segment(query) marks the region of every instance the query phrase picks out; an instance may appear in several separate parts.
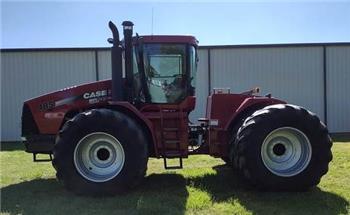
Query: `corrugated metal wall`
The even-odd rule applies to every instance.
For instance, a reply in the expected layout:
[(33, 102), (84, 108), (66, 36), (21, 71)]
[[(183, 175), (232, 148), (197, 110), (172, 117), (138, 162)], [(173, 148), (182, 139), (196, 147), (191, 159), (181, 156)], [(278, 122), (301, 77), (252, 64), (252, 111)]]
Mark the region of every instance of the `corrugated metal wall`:
[(47, 52), (12, 52), (1, 53), (1, 134), (1, 141), (16, 140), (20, 139), (20, 120), (23, 102), (25, 100), (51, 91), (58, 90), (65, 87), (93, 81), (95, 80), (95, 69), (94, 52), (90, 51), (72, 51), (58, 52), (51, 51)]
[[(215, 87), (230, 87), (233, 92), (241, 92), (256, 86), (261, 87), (263, 93), (271, 93), (275, 96), (286, 100), (292, 103), (302, 105), (318, 114), (323, 121), (326, 107), (328, 116), (327, 121), (331, 132), (350, 132), (350, 100), (349, 94), (350, 68), (350, 46), (327, 46), (325, 50), (322, 45), (314, 46), (262, 47), (208, 47), (199, 49), (199, 59), (196, 94), (197, 98), (196, 110), (189, 116), (194, 123), (197, 118), (204, 116), (206, 100), (209, 90)], [(88, 82), (110, 78), (111, 74), (110, 61), (110, 54), (108, 50), (94, 49), (87, 50), (41, 51), (1, 52), (1, 141), (16, 140), (20, 139), (20, 121), (22, 104), (24, 100), (48, 92), (70, 86)], [(325, 106), (325, 81), (326, 77), (326, 93), (327, 103)]]
[(109, 51), (99, 51), (97, 52), (98, 58), (98, 64), (99, 80), (110, 79), (111, 77), (111, 52)]
[(190, 119), (193, 123), (197, 123), (197, 119), (205, 116), (206, 100), (208, 95), (209, 89), (208, 83), (209, 79), (208, 70), (208, 50), (206, 49), (199, 49), (198, 54), (199, 59), (197, 71), (196, 88), (196, 107), (194, 111), (190, 114)]
[(280, 48), (248, 48), (226, 49), (213, 49), (210, 51), (211, 55), (211, 87), (229, 87), (234, 92), (241, 92), (246, 91), (256, 86), (260, 86), (262, 94), (272, 93), (274, 97), (281, 98), (293, 104), (299, 104), (318, 114), (322, 120), (324, 119), (323, 80), (323, 71), (322, 47), (285, 47)]
[(331, 46), (326, 48), (327, 84), (327, 104), (328, 126), (330, 131), (337, 132), (350, 132), (350, 46), (340, 47)]

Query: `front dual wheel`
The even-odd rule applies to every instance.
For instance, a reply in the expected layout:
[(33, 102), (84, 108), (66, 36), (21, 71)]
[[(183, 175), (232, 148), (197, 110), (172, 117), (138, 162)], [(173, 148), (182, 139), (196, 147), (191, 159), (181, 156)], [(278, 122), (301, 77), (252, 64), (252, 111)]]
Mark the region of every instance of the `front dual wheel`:
[(265, 190), (283, 190), (287, 191), (304, 190), (318, 184), (322, 176), (327, 173), (329, 163), (332, 159), (331, 149), (332, 143), (326, 128), (316, 115), (300, 107), (292, 105), (280, 104), (266, 107), (256, 112), (245, 120), (238, 132), (235, 144), (235, 149), (232, 155), (233, 164), (239, 171), (241, 176), (247, 181), (258, 188)]
[(87, 135), (80, 140), (76, 146), (74, 152), (74, 164), (76, 169), (79, 173), (82, 176), (86, 179), (93, 182), (105, 182), (110, 180), (117, 176), (123, 168), (125, 161), (125, 153), (123, 147), (117, 138), (107, 133), (103, 132), (94, 132)]
[(106, 109), (95, 109), (77, 115), (73, 119), (66, 122), (59, 134), (53, 151), (54, 153), (53, 165), (57, 172), (56, 175), (59, 181), (63, 182), (66, 188), (78, 194), (98, 196), (105, 195), (112, 195), (126, 191), (138, 184), (143, 178), (146, 172), (148, 157), (148, 148), (147, 137), (141, 126), (134, 120), (123, 113)]

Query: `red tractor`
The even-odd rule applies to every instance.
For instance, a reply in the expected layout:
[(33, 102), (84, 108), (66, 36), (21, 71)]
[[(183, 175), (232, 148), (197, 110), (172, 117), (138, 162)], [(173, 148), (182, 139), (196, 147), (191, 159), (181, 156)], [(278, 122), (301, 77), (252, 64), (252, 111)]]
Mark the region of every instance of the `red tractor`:
[[(25, 139), (26, 151), (32, 153), (34, 161), (52, 161), (58, 180), (63, 182), (66, 188), (78, 194), (97, 195), (111, 195), (125, 191), (137, 185), (145, 175), (149, 157), (162, 158), (166, 169), (183, 168), (182, 159), (194, 154), (206, 154), (222, 159), (250, 183), (260, 189), (271, 190), (304, 190), (318, 184), (321, 178), (328, 171), (328, 165), (332, 158), (331, 149), (332, 143), (326, 127), (315, 114), (301, 107), (268, 96), (257, 96), (258, 89), (235, 95), (224, 89), (215, 89), (207, 99), (206, 116), (200, 119), (198, 124), (192, 124), (188, 118), (189, 114), (195, 107), (195, 80), (197, 61), (197, 40), (191, 36), (133, 36), (133, 23), (126, 20), (123, 24), (124, 39), (120, 41), (117, 27), (110, 21), (109, 26), (113, 34), (113, 39), (107, 40), (114, 45), (111, 49), (112, 67), (112, 79), (67, 88), (29, 100), (24, 103), (22, 117), (22, 135)], [(179, 166), (169, 166), (166, 159), (179, 159)], [(48, 154), (50, 159), (41, 160), (37, 158), (37, 154)]]

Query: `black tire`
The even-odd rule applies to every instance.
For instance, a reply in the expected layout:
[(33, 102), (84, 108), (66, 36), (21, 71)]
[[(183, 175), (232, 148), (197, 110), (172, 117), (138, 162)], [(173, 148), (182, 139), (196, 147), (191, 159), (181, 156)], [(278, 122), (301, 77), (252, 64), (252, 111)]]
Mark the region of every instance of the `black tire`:
[(251, 109), (247, 111), (245, 111), (245, 113), (239, 117), (239, 120), (233, 125), (230, 133), (231, 135), (229, 142), (228, 151), (229, 152), (227, 157), (223, 158), (222, 158), (226, 163), (228, 165), (232, 167), (235, 173), (237, 169), (235, 163), (237, 163), (237, 159), (233, 156), (234, 152), (235, 151), (237, 147), (237, 143), (236, 138), (237, 140), (237, 134), (239, 129), (243, 124), (246, 118), (247, 118), (252, 114), (259, 108), (257, 107), (253, 108), (255, 109)]
[[(322, 176), (328, 172), (328, 165), (332, 158), (331, 148), (332, 142), (325, 125), (319, 119), (316, 115), (300, 107), (287, 104), (270, 105), (255, 112), (245, 120), (238, 132), (236, 143), (237, 146), (233, 153), (233, 163), (239, 170), (239, 175), (251, 184), (259, 189), (265, 190), (284, 191), (298, 191), (305, 190), (318, 184)], [(296, 163), (288, 167), (289, 159), (279, 166), (267, 159), (268, 155), (277, 156), (287, 156), (287, 153), (294, 151), (302, 153), (298, 161), (298, 156), (294, 156), (288, 157), (292, 160), (295, 159)], [(287, 142), (281, 138), (286, 138), (281, 132), (287, 132), (295, 133), (297, 138), (300, 138), (301, 147), (300, 150), (291, 150), (285, 147), (280, 147), (284, 142), (296, 146), (299, 140)], [(273, 147), (267, 150), (266, 145), (268, 144)], [(279, 151), (278, 147), (284, 149)], [(270, 138), (280, 138), (275, 140)]]
[[(120, 112), (114, 111), (107, 109), (94, 109), (77, 115), (72, 119), (66, 122), (57, 137), (53, 152), (54, 158), (52, 163), (57, 172), (56, 175), (59, 181), (63, 182), (64, 186), (69, 190), (75, 193), (83, 195), (99, 196), (104, 195), (112, 195), (124, 192), (134, 187), (142, 180), (146, 173), (148, 158), (147, 138), (141, 127), (131, 118)], [(93, 180), (98, 177), (92, 174), (89, 178), (89, 171), (82, 170), (83, 163), (77, 161), (79, 156), (77, 144), (84, 140), (91, 135), (101, 134), (105, 136), (101, 137), (114, 137), (122, 147), (121, 147), (124, 154), (122, 163), (118, 171), (113, 172), (114, 177), (104, 181)], [(89, 150), (89, 156), (91, 156), (93, 145)], [(96, 149), (98, 158), (98, 149)], [(111, 153), (107, 153), (109, 157)], [(107, 144), (102, 142), (100, 144)]]
[(221, 157), (221, 158), (225, 163), (226, 165), (231, 166), (232, 166), (230, 157)]

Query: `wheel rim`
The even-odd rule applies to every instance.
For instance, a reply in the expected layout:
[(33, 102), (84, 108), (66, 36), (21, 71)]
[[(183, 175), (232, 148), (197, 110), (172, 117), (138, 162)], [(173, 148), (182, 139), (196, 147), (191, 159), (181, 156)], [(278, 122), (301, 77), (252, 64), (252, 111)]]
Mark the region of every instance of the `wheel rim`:
[(111, 135), (103, 132), (94, 132), (82, 138), (77, 145), (74, 152), (74, 164), (78, 172), (85, 178), (90, 181), (97, 182), (104, 182), (112, 179), (118, 175), (122, 169), (124, 164), (125, 158), (123, 147), (117, 139)]
[(312, 150), (310, 142), (307, 136), (301, 131), (295, 128), (289, 127), (283, 127), (274, 130), (266, 137), (262, 145), (261, 150), (261, 154), (262, 160), (267, 169), (273, 173), (279, 176), (286, 177), (290, 177), (298, 174), (304, 170), (308, 165), (310, 161), (312, 153)]

